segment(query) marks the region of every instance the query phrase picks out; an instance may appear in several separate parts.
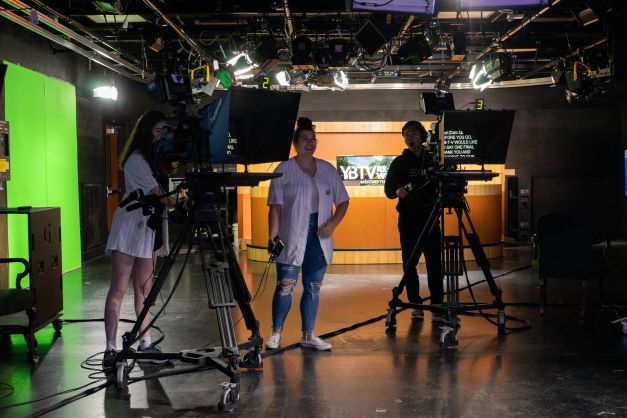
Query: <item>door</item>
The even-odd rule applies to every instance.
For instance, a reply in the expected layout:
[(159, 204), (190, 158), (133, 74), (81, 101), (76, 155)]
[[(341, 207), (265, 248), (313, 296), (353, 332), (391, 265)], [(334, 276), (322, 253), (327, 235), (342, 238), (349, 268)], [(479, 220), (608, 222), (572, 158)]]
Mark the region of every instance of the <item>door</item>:
[(107, 228), (110, 232), (113, 215), (119, 203), (121, 191), (119, 181), (118, 158), (119, 127), (110, 125), (106, 125), (106, 155), (107, 159), (106, 164), (107, 186), (106, 198), (107, 202)]

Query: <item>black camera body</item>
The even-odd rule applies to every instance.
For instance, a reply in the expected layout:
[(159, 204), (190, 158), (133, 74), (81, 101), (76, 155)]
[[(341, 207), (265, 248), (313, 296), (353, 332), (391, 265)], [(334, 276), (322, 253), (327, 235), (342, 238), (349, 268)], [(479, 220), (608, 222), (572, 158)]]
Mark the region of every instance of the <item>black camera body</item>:
[(273, 260), (277, 258), (280, 254), (284, 248), (285, 246), (284, 242), (280, 239), (278, 235), (273, 238), (273, 239), (269, 241), (269, 245), (268, 246), (271, 260)]

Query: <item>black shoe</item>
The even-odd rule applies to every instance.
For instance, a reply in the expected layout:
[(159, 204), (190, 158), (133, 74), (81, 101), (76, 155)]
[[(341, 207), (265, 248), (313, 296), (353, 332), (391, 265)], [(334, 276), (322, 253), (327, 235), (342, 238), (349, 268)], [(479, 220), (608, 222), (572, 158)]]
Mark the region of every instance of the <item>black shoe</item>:
[(112, 349), (108, 350), (107, 349), (104, 353), (102, 364), (103, 369), (113, 369), (115, 366), (116, 361), (117, 357), (117, 351)]

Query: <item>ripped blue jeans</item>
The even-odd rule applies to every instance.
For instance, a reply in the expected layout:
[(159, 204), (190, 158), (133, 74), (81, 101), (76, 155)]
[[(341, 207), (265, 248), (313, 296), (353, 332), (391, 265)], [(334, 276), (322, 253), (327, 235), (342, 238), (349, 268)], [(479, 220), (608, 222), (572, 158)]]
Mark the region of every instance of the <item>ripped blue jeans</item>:
[(273, 296), (272, 309), (273, 329), (281, 329), (291, 306), (292, 297), (297, 281), (300, 270), (302, 269), (303, 292), (300, 302), (300, 307), (303, 332), (312, 335), (318, 310), (320, 289), (327, 266), (317, 233), (317, 214), (310, 214), (307, 242), (302, 266), (277, 263), (277, 285)]

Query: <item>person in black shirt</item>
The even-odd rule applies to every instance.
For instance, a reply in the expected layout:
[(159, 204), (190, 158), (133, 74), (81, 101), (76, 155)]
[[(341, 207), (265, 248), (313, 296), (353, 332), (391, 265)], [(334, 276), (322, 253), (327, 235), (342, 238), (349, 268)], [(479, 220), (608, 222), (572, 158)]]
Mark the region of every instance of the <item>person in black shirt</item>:
[[(425, 254), (429, 289), (431, 296), (431, 304), (442, 304), (444, 298), (441, 255), (441, 232), (438, 222), (433, 228), (430, 233), (424, 237), (420, 248), (415, 247), (436, 202), (436, 181), (423, 175), (425, 170), (435, 166), (433, 156), (424, 146), (429, 134), (420, 122), (411, 120), (403, 126), (402, 133), (407, 147), (402, 154), (392, 161), (386, 177), (384, 189), (386, 196), (391, 199), (399, 198), (396, 207), (399, 214), (398, 223), (406, 288), (409, 302), (421, 304), (422, 300), (419, 294), (419, 277), (416, 269), (421, 253)], [(424, 319), (423, 310), (416, 309), (412, 313), (412, 319)], [(446, 319), (437, 312), (433, 312), (432, 322), (442, 322)]]

